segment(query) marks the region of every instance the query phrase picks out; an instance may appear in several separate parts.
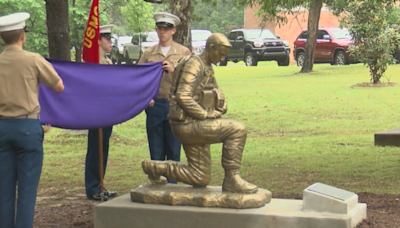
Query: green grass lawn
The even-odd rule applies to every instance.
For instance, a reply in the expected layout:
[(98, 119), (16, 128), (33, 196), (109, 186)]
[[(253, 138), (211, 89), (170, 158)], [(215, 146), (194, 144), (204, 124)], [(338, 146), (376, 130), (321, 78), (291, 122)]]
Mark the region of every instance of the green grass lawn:
[[(368, 69), (361, 64), (348, 66), (315, 65), (315, 72), (308, 74), (298, 74), (300, 67), (278, 67), (275, 63), (257, 67), (216, 67), (215, 71), (219, 84), (225, 92), (228, 103), (228, 112), (223, 118), (231, 118), (245, 123), (249, 131), (242, 164), (241, 174), (245, 179), (271, 191), (275, 195), (301, 194), (304, 188), (316, 182), (321, 182), (351, 191), (362, 192), (400, 194), (400, 148), (374, 147), (374, 133), (400, 127), (400, 87), (368, 88), (350, 88), (355, 84), (369, 81)], [(86, 137), (65, 133), (60, 129), (54, 129), (46, 135), (44, 167), (38, 196), (84, 196), (84, 167), (86, 152)], [(149, 158), (149, 154), (145, 129), (145, 114), (143, 113), (135, 118), (115, 127), (115, 135), (112, 139), (108, 166), (105, 181), (105, 186), (122, 194), (127, 193), (133, 188), (148, 182), (141, 168), (141, 161)], [(222, 185), (223, 171), (220, 164), (221, 152), (221, 144), (212, 145), (213, 170), (212, 185)], [(392, 82), (400, 82), (400, 66), (389, 66), (387, 73)], [(182, 149), (182, 161), (187, 160)]]

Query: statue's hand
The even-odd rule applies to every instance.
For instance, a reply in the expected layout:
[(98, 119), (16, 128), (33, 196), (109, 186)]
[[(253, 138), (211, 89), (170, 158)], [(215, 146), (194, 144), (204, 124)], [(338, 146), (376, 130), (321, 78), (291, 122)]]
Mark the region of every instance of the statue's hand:
[(221, 117), (222, 113), (216, 110), (212, 111), (214, 112), (209, 112), (207, 116), (207, 119), (216, 119)]
[(217, 109), (218, 111), (222, 113), (222, 115), (226, 113), (227, 111), (227, 103), (224, 101), (219, 101), (219, 102), (223, 102), (223, 104), (218, 103), (220, 104), (218, 105)]
[(227, 103), (225, 99), (225, 97), (221, 89), (219, 88), (217, 88), (213, 90), (216, 94), (217, 101), (216, 110), (220, 111), (223, 115), (224, 114), (227, 112)]

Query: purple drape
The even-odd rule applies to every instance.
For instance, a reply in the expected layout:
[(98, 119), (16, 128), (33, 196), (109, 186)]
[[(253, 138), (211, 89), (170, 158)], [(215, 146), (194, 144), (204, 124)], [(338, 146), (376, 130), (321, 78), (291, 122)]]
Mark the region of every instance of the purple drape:
[(150, 63), (135, 65), (104, 65), (87, 63), (71, 62), (51, 59), (49, 60), (64, 82), (65, 90), (61, 93), (56, 92), (42, 84), (40, 85), (39, 100), (41, 108), (40, 119), (41, 117), (41, 124), (50, 124), (55, 127), (66, 129), (90, 129), (110, 126), (124, 122), (136, 116), (146, 109), (150, 101), (157, 96), (162, 74), (162, 62)]

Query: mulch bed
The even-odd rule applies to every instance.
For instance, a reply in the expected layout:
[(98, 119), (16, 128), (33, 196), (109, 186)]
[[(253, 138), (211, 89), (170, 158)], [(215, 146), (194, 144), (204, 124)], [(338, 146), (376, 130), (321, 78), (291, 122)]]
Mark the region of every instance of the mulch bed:
[[(93, 211), (94, 207), (97, 202), (86, 200), (64, 204), (40, 205), (37, 206), (36, 211), (34, 228), (93, 228)], [(366, 193), (358, 193), (359, 197), (359, 202), (367, 203), (367, 220), (366, 220), (356, 228), (400, 228), (400, 195), (382, 195)], [(285, 198), (300, 199), (302, 196), (285, 196)]]

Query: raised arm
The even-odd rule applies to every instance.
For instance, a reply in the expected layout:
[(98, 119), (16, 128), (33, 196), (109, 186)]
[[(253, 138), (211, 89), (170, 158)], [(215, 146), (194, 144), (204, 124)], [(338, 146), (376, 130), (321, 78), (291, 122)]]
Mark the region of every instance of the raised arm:
[(38, 56), (34, 57), (36, 58), (36, 64), (38, 72), (38, 78), (40, 82), (51, 88), (55, 91), (58, 92), (62, 92), (64, 89), (64, 85), (62, 80), (54, 68), (47, 60), (42, 57), (38, 55)]

